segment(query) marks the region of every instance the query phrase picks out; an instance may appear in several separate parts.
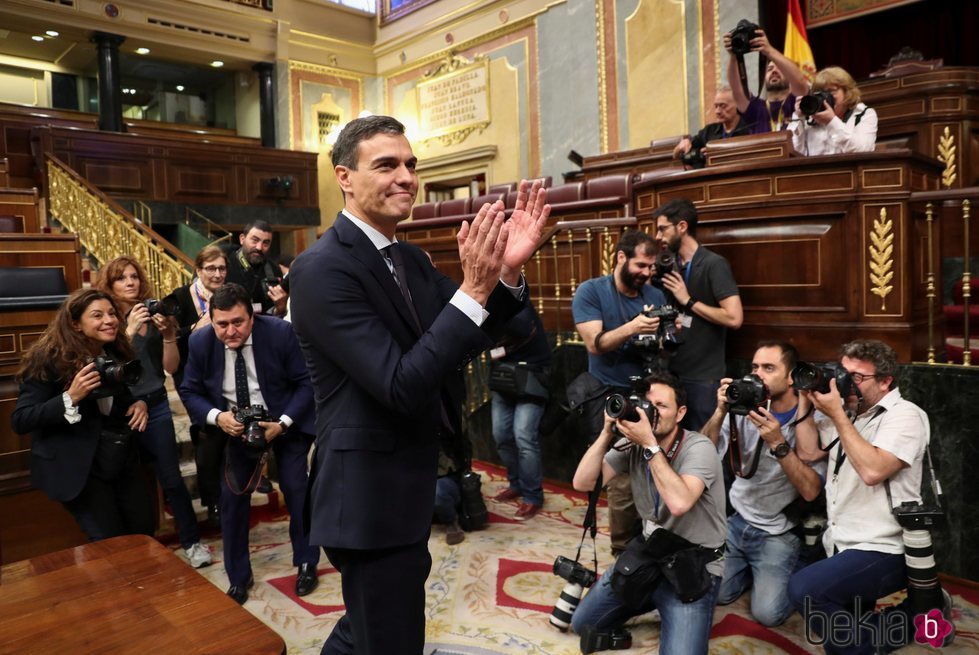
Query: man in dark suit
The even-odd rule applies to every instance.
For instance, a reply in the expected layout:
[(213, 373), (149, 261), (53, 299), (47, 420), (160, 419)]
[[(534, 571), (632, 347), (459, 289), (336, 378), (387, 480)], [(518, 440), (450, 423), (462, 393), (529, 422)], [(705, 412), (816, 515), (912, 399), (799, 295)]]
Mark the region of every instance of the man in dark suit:
[(336, 178), (345, 196), (345, 207), (330, 230), (295, 261), (290, 271), (293, 321), (311, 373), (317, 400), (317, 442), (310, 480), (310, 543), (321, 545), (340, 574), (346, 611), (321, 650), (324, 654), (417, 655), (423, 651), (425, 631), (425, 582), (432, 563), (427, 544), (433, 514), (439, 438), (448, 431), (459, 434), (463, 369), (471, 358), (491, 345), (507, 319), (518, 311), (526, 292), (520, 269), (534, 252), (549, 211), (539, 182), (529, 191), (525, 181), (513, 217), (504, 224), (503, 203), (483, 206), (471, 226), (465, 221), (457, 234), (464, 282), (459, 286), (433, 268), (423, 250), (394, 240), (397, 223), (409, 215), (417, 190), (416, 160), (399, 121), (382, 115), (350, 121), (339, 136), (332, 154)]
[(213, 293), (210, 303), (211, 326), (198, 330), (190, 337), (188, 358), (180, 391), (192, 422), (206, 428), (206, 438), (226, 439), (226, 474), (222, 476), (220, 510), (225, 566), (230, 584), (228, 595), (243, 604), (253, 583), (248, 547), (250, 496), (261, 470), (263, 447), (251, 445), (243, 438), (247, 427), (236, 419), (234, 408), (264, 406), (271, 420), (257, 422), (275, 454), (280, 473), (280, 483), (290, 515), (290, 534), (293, 550), (293, 565), (298, 567), (296, 592), (300, 597), (310, 593), (317, 587), (316, 567), (320, 551), (310, 543), (301, 525), (307, 482), (306, 463), (314, 429), (313, 396), (309, 377), (295, 334), (289, 324), (277, 318), (254, 314), (248, 292), (238, 284), (225, 284)]

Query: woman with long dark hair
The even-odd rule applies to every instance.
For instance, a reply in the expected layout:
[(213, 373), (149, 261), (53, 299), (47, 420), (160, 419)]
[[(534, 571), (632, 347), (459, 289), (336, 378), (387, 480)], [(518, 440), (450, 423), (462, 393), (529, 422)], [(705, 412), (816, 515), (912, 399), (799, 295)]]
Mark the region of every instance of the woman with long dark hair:
[(146, 429), (148, 414), (146, 402), (134, 399), (125, 384), (114, 380), (126, 376), (128, 369), (117, 368), (133, 359), (133, 351), (121, 327), (117, 310), (110, 296), (92, 288), (73, 292), (58, 311), (55, 320), (27, 352), (17, 378), (21, 388), (11, 420), (14, 431), (31, 435), (31, 483), (65, 506), (92, 541), (127, 534), (153, 534), (151, 501), (139, 469), (134, 433)]
[(179, 540), (191, 565), (195, 568), (211, 564), (212, 558), (207, 547), (200, 543), (199, 530), (191, 499), (180, 471), (176, 437), (168, 395), (164, 385), (166, 373), (173, 373), (179, 365), (180, 357), (176, 342), (177, 330), (175, 320), (161, 311), (150, 311), (145, 301), (151, 296), (151, 288), (145, 273), (139, 263), (131, 257), (121, 256), (107, 263), (100, 271), (94, 286), (113, 298), (125, 322), (125, 330), (136, 356), (142, 364), (142, 374), (138, 382), (130, 387), (133, 395), (146, 401), (149, 411), (148, 424), (140, 439), (142, 450), (152, 462), (166, 499), (172, 511), (177, 526)]

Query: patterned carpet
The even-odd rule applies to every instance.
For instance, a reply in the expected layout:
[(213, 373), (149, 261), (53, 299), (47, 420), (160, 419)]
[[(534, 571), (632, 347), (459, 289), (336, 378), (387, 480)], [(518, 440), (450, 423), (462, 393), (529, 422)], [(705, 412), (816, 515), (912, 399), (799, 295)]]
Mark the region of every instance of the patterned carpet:
[[(479, 655), (573, 655), (579, 653), (577, 637), (557, 631), (548, 622), (549, 614), (565, 582), (550, 572), (555, 556), (575, 557), (586, 501), (582, 495), (549, 485), (543, 512), (526, 523), (514, 519), (516, 503), (499, 503), (490, 499), (506, 485), (503, 471), (493, 465), (478, 464), (492, 522), (483, 530), (467, 534), (464, 542), (456, 546), (445, 545), (443, 528), (435, 526), (429, 543), (434, 564), (427, 585), (427, 647), (429, 653)], [(292, 566), (284, 505), (276, 493), (270, 496), (255, 494), (252, 514), (251, 555), (256, 584), (245, 607), (284, 638), (290, 654), (316, 655), (343, 609), (338, 574), (323, 557), (319, 567), (320, 586), (313, 594), (299, 600), (293, 592), (296, 571)], [(766, 629), (750, 619), (744, 597), (732, 605), (716, 609), (710, 645), (710, 654), (802, 654), (822, 651), (805, 642), (801, 616), (795, 615), (778, 629)], [(979, 653), (979, 589), (947, 587), (955, 596), (956, 641), (945, 653)], [(656, 653), (659, 642), (656, 616), (642, 616), (632, 621), (633, 649), (618, 651), (625, 654)], [(221, 563), (221, 535), (213, 534), (204, 540), (213, 550), (216, 563), (200, 572), (223, 591), (229, 585)], [(608, 536), (598, 535), (598, 558), (601, 571), (610, 563)], [(927, 648), (916, 646), (900, 650), (904, 654), (933, 652)], [(608, 525), (604, 508), (599, 508), (599, 525)], [(591, 561), (590, 548), (583, 559)]]

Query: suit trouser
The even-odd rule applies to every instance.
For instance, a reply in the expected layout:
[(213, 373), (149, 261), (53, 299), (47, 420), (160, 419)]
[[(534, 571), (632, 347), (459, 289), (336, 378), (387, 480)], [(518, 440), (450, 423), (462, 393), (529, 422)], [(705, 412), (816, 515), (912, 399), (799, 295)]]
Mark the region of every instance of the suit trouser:
[(192, 435), (197, 431), (197, 439), (195, 443), (195, 459), (197, 474), (197, 482), (202, 504), (206, 506), (219, 505), (221, 496), (224, 460), (224, 450), (228, 440), (228, 435), (219, 428), (209, 425), (204, 427), (191, 426)]
[(360, 550), (323, 548), (331, 563), (340, 572), (343, 596), (346, 612), (337, 623), (322, 649), (321, 655), (422, 655), (425, 638), (425, 582), (432, 567), (427, 538), (417, 543), (388, 549)]
[[(235, 494), (229, 486), (227, 475), (233, 475), (235, 486), (239, 491), (245, 488), (252, 474), (260, 475), (262, 471), (254, 472), (258, 459), (249, 459), (240, 439), (229, 439), (227, 447), (228, 467), (221, 472), (221, 495), (220, 508), (225, 568), (231, 585), (245, 585), (252, 574), (248, 548), (249, 540), (250, 494)], [(293, 554), (293, 565), (316, 564), (319, 560), (319, 549), (309, 544), (308, 535), (304, 533), (302, 523), (307, 483), (307, 457), (313, 437), (299, 433), (289, 432), (272, 440), (271, 445), (280, 466), (280, 484), (290, 516), (289, 531)]]

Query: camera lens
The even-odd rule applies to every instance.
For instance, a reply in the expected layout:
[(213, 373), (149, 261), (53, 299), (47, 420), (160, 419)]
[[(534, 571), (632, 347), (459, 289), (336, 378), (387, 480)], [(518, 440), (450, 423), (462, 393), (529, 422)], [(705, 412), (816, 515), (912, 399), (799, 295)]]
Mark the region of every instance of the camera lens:
[(822, 378), (821, 372), (819, 368), (811, 364), (804, 362), (799, 362), (792, 371), (790, 375), (793, 387), (799, 390), (812, 390), (818, 386)]
[(628, 403), (626, 399), (621, 395), (617, 394), (610, 395), (606, 402), (606, 411), (612, 418), (617, 418), (621, 415)]

